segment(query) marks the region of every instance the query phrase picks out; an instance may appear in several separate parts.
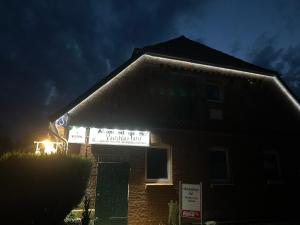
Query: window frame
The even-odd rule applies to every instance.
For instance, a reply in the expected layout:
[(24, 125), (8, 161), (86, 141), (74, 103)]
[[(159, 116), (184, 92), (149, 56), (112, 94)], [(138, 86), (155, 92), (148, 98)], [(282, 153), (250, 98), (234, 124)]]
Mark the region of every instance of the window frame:
[(223, 110), (219, 108), (215, 107), (211, 108), (210, 107), (208, 112), (209, 114), (209, 119), (212, 120), (216, 121), (220, 121), (224, 120)]
[[(222, 85), (218, 84), (220, 83), (210, 82), (205, 82), (204, 85), (204, 94), (205, 98), (208, 102), (217, 103), (223, 103), (224, 101), (224, 93)], [(220, 98), (218, 100), (209, 98), (207, 88), (209, 86), (213, 86), (217, 87), (217, 90), (218, 88)]]
[[(162, 144), (158, 145), (152, 145), (146, 148), (145, 155), (145, 184), (148, 185), (171, 185), (173, 184), (172, 173), (172, 150), (171, 146)], [(165, 151), (167, 151), (167, 178), (149, 179), (147, 178), (148, 156), (147, 158), (148, 149), (162, 149)]]
[(275, 150), (263, 150), (263, 169), (265, 173), (265, 169), (264, 165), (265, 161), (264, 157), (266, 154), (273, 155), (275, 156), (277, 169), (278, 178), (274, 178), (266, 177), (265, 178), (267, 182), (267, 184), (269, 184), (282, 183), (280, 182), (282, 179), (282, 173), (280, 159), (279, 152)]
[(229, 157), (229, 152), (228, 148), (223, 147), (219, 146), (215, 147), (213, 147), (209, 148), (209, 150), (208, 155), (211, 152), (215, 151), (221, 152), (225, 152), (226, 160), (226, 178), (224, 179), (212, 178), (211, 176), (211, 172), (209, 155), (208, 156), (208, 161), (209, 165), (208, 169), (209, 173), (209, 179), (211, 184), (221, 185), (226, 184), (231, 184), (232, 182), (232, 178), (230, 162)]

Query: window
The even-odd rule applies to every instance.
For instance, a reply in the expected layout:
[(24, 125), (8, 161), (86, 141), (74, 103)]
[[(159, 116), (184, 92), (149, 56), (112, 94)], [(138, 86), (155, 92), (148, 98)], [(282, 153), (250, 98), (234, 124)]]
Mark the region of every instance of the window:
[(227, 149), (217, 147), (219, 148), (213, 148), (209, 150), (209, 169), (211, 182), (216, 183), (226, 183), (230, 181), (230, 175), (229, 166), (228, 153)]
[(280, 178), (281, 174), (280, 168), (279, 157), (278, 152), (274, 151), (264, 151), (263, 154), (263, 160), (264, 174), (266, 179), (269, 180), (277, 180)]
[(223, 118), (223, 111), (219, 109), (209, 109), (209, 118), (215, 120), (222, 120)]
[(214, 84), (206, 84), (205, 87), (205, 94), (208, 101), (217, 102), (222, 102), (223, 100), (221, 91), (218, 85)]
[(152, 147), (147, 149), (146, 156), (146, 182), (155, 183), (171, 183), (171, 162), (170, 149), (168, 148), (156, 147)]

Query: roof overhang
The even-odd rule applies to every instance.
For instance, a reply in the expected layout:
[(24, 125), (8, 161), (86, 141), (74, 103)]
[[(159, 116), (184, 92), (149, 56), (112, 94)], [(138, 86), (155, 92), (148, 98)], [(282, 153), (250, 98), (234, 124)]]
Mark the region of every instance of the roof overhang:
[(50, 121), (54, 122), (54, 121), (58, 119), (65, 114), (71, 114), (75, 111), (80, 107), (84, 106), (87, 102), (92, 101), (95, 96), (109, 88), (114, 81), (125, 75), (132, 70), (139, 64), (149, 60), (158, 62), (163, 63), (176, 64), (177, 66), (190, 67), (193, 69), (197, 69), (220, 73), (227, 74), (234, 76), (242, 76), (255, 78), (262, 79), (266, 79), (272, 81), (282, 92), (287, 98), (287, 99), (297, 110), (300, 114), (300, 107), (299, 103), (296, 98), (285, 84), (279, 77), (274, 74), (264, 74), (253, 72), (246, 71), (230, 68), (226, 68), (213, 65), (204, 64), (204, 63), (166, 56), (153, 53), (145, 53), (139, 56), (133, 57), (120, 66), (115, 70), (90, 89), (70, 104), (65, 107), (60, 111), (54, 115), (50, 116)]

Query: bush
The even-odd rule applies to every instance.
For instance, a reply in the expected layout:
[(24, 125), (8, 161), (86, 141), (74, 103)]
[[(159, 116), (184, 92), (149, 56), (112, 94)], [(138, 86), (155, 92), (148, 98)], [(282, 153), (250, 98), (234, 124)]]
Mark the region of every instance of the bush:
[(44, 155), (38, 155), (22, 153), (9, 153), (3, 155), (0, 159), (0, 177), (1, 181), (0, 188), (0, 224), (16, 224), (25, 225), (29, 224), (50, 225), (56, 224), (63, 220), (66, 216), (80, 201), (83, 197), (91, 169), (91, 162), (86, 159), (76, 156), (60, 154)]

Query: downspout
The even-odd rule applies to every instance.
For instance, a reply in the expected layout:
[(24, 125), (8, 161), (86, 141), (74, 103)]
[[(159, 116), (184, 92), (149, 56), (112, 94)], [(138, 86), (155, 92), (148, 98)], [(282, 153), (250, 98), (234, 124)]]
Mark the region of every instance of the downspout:
[[(53, 126), (53, 122), (49, 122), (49, 129), (48, 129), (50, 134), (54, 135), (55, 137), (59, 139), (63, 142), (64, 142), (65, 146), (64, 151), (65, 149), (66, 154), (68, 150), (68, 141), (64, 138), (59, 136), (58, 132), (55, 126), (54, 124)], [(56, 132), (53, 131), (53, 127), (54, 127)]]

